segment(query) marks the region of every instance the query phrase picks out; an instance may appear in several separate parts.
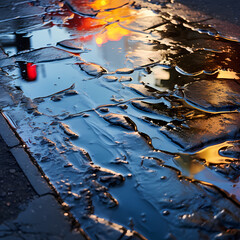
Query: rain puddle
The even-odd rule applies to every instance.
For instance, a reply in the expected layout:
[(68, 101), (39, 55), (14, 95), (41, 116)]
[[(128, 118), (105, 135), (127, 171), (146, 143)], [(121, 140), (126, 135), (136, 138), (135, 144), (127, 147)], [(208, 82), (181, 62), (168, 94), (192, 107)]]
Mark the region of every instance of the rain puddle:
[(171, 5), (161, 0), (158, 6), (150, 3), (142, 5), (140, 1), (81, 0), (55, 1), (37, 1), (13, 3), (7, 21), (0, 20), (2, 27), (0, 41), (3, 51), (0, 56), (2, 87), (11, 92), (12, 100), (3, 106), (4, 114), (15, 128), (54, 187), (91, 239), (173, 239), (177, 238), (196, 239), (202, 238), (211, 239), (230, 238), (239, 234), (239, 216), (240, 186), (239, 182), (240, 118), (239, 111), (240, 99), (239, 68), (240, 47), (239, 42), (223, 37), (214, 29), (205, 23), (190, 22), (179, 16), (168, 13)]

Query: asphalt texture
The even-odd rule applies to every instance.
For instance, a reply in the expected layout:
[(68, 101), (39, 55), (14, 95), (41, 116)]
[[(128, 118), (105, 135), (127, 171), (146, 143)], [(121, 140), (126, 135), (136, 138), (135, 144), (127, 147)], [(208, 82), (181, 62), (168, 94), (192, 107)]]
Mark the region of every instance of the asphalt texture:
[[(73, 220), (57, 199), (54, 193), (30, 158), (10, 127), (6, 122), (2, 115), (0, 115), (0, 239), (8, 240), (19, 239), (86, 239), (82, 230), (74, 225)], [(181, 3), (197, 11), (202, 11), (211, 16), (228, 22), (233, 24), (240, 25), (239, 11), (240, 7), (240, 2), (232, 0), (225, 1), (223, 0), (212, 1), (202, 0), (178, 0), (177, 2)], [(6, 95), (2, 88), (0, 94), (0, 105), (4, 104)]]
[(215, 18), (216, 18), (230, 22), (235, 24), (240, 25), (240, 18), (239, 14), (240, 6), (240, 1), (232, 0), (181, 0), (176, 0), (176, 2), (178, 2), (188, 6), (189, 7), (195, 10), (203, 12)]
[(3, 224), (5, 221), (13, 219), (17, 217), (19, 213), (23, 210), (23, 206), (28, 204), (28, 202), (32, 201), (37, 195), (29, 182), (26, 178), (23, 172), (17, 163), (15, 159), (11, 153), (8, 147), (0, 136), (0, 182), (1, 186), (0, 195), (0, 203), (1, 201), (0, 209), (1, 215), (0, 220), (0, 224)]
[(185, 17), (191, 21), (193, 17), (194, 21), (196, 21), (205, 19), (209, 19), (205, 23), (210, 25), (214, 27), (219, 33), (227, 37), (239, 40), (240, 38), (240, 18), (239, 14), (240, 6), (240, 1), (230, 0), (175, 0), (175, 4), (179, 10), (180, 8), (182, 12), (181, 15)]

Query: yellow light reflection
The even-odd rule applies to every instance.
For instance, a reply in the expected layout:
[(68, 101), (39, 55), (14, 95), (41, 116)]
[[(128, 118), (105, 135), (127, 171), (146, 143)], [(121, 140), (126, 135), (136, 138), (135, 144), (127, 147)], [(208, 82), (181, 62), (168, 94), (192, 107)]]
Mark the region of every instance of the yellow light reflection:
[(104, 32), (96, 34), (95, 38), (98, 45), (101, 45), (109, 41), (118, 41), (123, 37), (129, 35), (130, 35), (130, 31), (123, 28), (118, 25), (118, 23), (114, 23), (106, 27)]
[(220, 70), (218, 73), (218, 74), (217, 78), (220, 79), (240, 79), (239, 75), (235, 72), (229, 71)]
[(98, 45), (102, 45), (103, 43), (103, 39), (100, 37), (96, 37), (96, 42)]
[(105, 6), (107, 3), (107, 1), (103, 0), (101, 0), (101, 6)]
[(89, 3), (90, 7), (96, 11), (100, 10), (102, 11), (108, 9), (114, 9), (122, 6), (128, 3), (130, 1), (126, 0), (96, 0), (91, 3)]
[(240, 159), (235, 158), (222, 156), (219, 153), (221, 149), (225, 149), (230, 148), (234, 146), (234, 142), (230, 142), (229, 141), (207, 147), (197, 152), (191, 154), (187, 153), (179, 153), (174, 159), (175, 163), (181, 167), (181, 168), (189, 173), (193, 179), (194, 175), (200, 172), (205, 168), (204, 165), (217, 164), (221, 164), (228, 163), (232, 161), (236, 161)]
[(230, 163), (228, 162), (239, 160), (235, 158), (221, 156), (219, 153), (220, 150), (224, 148), (229, 148), (234, 146), (234, 143), (230, 142), (225, 142), (219, 144), (207, 147), (205, 149), (201, 150), (193, 155), (195, 158), (204, 160), (206, 164), (207, 165), (211, 164), (215, 164)]
[(185, 173), (189, 174), (190, 179), (195, 177), (193, 176), (200, 172), (205, 168), (204, 164), (200, 162), (196, 159), (194, 155), (187, 154), (181, 153), (179, 153), (178, 156), (175, 157), (174, 160), (177, 165), (181, 167), (182, 171), (183, 169)]
[[(95, 37), (96, 43), (100, 46), (105, 43), (109, 41), (119, 41), (122, 37), (130, 35), (130, 31), (121, 27), (118, 23), (124, 22), (125, 24), (129, 24), (133, 21), (134, 21), (136, 17), (134, 16), (136, 11), (132, 9), (131, 10), (128, 5), (124, 6), (123, 5), (129, 2), (127, 1), (121, 0), (116, 1), (106, 0), (97, 0), (92, 3), (91, 2), (91, 6), (94, 10), (98, 10), (100, 11), (97, 16), (97, 19), (95, 19), (98, 23), (100, 25), (106, 25), (105, 29), (101, 32), (96, 34)], [(110, 11), (102, 11), (105, 9), (113, 9)]]
[[(129, 1), (123, 0), (101, 0), (89, 1), (83, 0), (79, 2), (79, 5), (76, 4), (80, 12), (82, 7), (85, 13), (87, 10), (91, 12), (97, 13), (96, 17), (84, 17), (77, 14), (73, 16), (67, 18), (67, 27), (70, 28), (75, 29), (82, 35), (81, 40), (86, 41), (92, 39), (92, 37), (95, 37), (95, 43), (99, 46), (109, 41), (119, 41), (122, 37), (130, 35), (131, 31), (124, 28), (119, 25), (123, 22), (125, 26), (131, 23), (136, 19), (137, 11), (131, 8), (128, 4)], [(65, 7), (65, 11), (72, 11), (66, 7)]]

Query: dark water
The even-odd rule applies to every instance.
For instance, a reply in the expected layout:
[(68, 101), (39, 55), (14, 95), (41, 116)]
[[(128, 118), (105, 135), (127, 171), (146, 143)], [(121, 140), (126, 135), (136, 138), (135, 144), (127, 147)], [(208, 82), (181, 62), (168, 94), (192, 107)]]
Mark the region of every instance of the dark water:
[(88, 235), (93, 239), (195, 239), (235, 239), (239, 236), (240, 218), (239, 152), (240, 148), (239, 135), (240, 120), (239, 115), (240, 88), (239, 81), (240, 76), (239, 57), (240, 47), (239, 42), (223, 37), (214, 29), (203, 23), (189, 22), (177, 15), (168, 14), (165, 7), (172, 8), (163, 1), (158, 6), (149, 4), (147, 8), (133, 2), (100, 0), (92, 1), (78, 1), (72, 0), (60, 2), (37, 1), (6, 4), (1, 7), (10, 8), (9, 18), (0, 20), (1, 28), (0, 43), (4, 51), (0, 56), (1, 73), (8, 84), (3, 82), (4, 86), (11, 91), (13, 103), (4, 105), (4, 112), (25, 142), (43, 170)]

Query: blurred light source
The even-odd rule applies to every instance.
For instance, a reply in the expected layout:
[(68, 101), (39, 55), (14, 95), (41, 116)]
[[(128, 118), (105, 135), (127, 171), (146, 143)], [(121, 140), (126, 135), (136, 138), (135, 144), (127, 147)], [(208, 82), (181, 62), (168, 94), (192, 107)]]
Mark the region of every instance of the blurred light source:
[(37, 66), (35, 64), (31, 63), (27, 63), (26, 66), (27, 79), (28, 81), (32, 81), (36, 80), (37, 76)]

